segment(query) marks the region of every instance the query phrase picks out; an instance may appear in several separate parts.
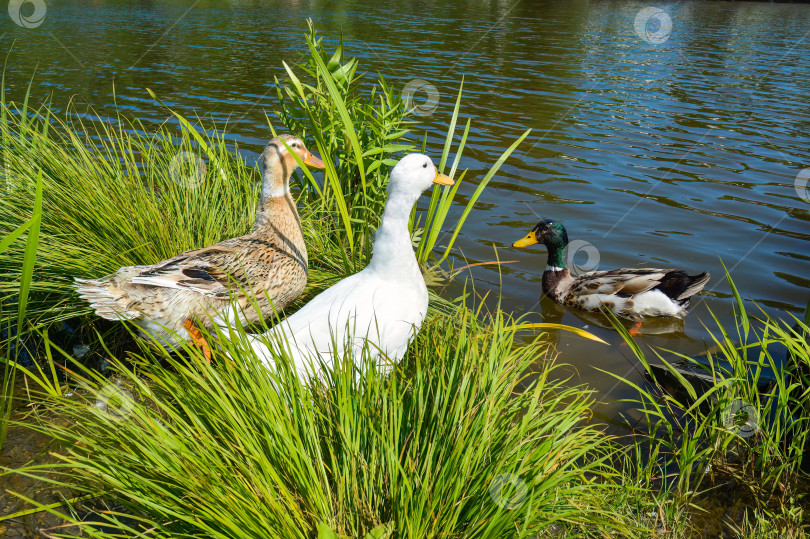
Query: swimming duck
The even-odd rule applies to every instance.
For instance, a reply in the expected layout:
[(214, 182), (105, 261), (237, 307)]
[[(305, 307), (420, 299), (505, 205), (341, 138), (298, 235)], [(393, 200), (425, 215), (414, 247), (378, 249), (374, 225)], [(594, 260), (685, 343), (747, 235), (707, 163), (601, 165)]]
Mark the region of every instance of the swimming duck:
[(395, 363), (403, 357), (411, 340), (415, 337), (426, 315), (428, 306), (428, 292), (414, 252), (408, 226), (410, 213), (419, 196), (433, 184), (453, 185), (452, 179), (438, 172), (429, 157), (419, 154), (411, 154), (401, 159), (391, 172), (387, 200), (380, 225), (376, 233), (371, 261), (363, 270), (340, 281), (317, 296), (299, 310), (262, 335), (245, 335), (248, 343), (265, 365), (274, 366), (280, 345), (288, 348), (299, 376), (304, 379), (308, 373), (317, 374), (318, 358), (331, 366), (334, 353), (352, 352), (356, 358), (367, 344), (373, 358), (383, 357)]
[(254, 323), (298, 297), (304, 289), (307, 279), (308, 259), (297, 208), (289, 192), (289, 180), (298, 163), (287, 147), (308, 167), (323, 169), (324, 163), (309, 152), (300, 138), (290, 135), (281, 135), (268, 143), (258, 162), (262, 175), (261, 198), (253, 228), (247, 235), (226, 240), (205, 248), (188, 251), (153, 265), (124, 267), (109, 275), (96, 279), (75, 279), (75, 287), (81, 297), (89, 303), (98, 316), (110, 320), (129, 320), (138, 326), (142, 334), (151, 334), (165, 347), (177, 346), (179, 339), (189, 340), (201, 346), (206, 358), (210, 360), (210, 351), (195, 323), (206, 323), (211, 314), (228, 319), (238, 316), (243, 323)]
[(605, 307), (620, 317), (638, 321), (646, 317), (681, 317), (685, 316), (691, 297), (702, 289), (711, 277), (707, 272), (691, 276), (680, 270), (672, 269), (619, 269), (607, 271), (592, 271), (574, 277), (566, 267), (564, 251), (568, 243), (567, 231), (561, 222), (551, 219), (543, 219), (524, 238), (514, 243), (513, 247), (523, 248), (538, 243), (544, 244), (548, 250), (548, 264), (542, 276), (543, 291), (556, 302), (568, 307), (585, 311), (598, 311)]

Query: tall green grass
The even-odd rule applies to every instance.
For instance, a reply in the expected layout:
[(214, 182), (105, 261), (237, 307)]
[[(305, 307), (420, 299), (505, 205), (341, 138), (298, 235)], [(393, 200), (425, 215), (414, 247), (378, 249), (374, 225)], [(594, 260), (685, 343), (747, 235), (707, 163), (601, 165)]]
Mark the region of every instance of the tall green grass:
[[(19, 260), (19, 279), (16, 291), (16, 322), (10, 314), (6, 316), (5, 303), (9, 298), (0, 298), (0, 331), (5, 331), (7, 336), (4, 343), (3, 373), (0, 388), (0, 451), (4, 447), (8, 432), (9, 424), (12, 412), (17, 371), (17, 356), (23, 348), (22, 336), (24, 332), (28, 302), (37, 254), (42, 217), (42, 207), (43, 189), (42, 172), (40, 169), (33, 183), (34, 198), (30, 211), (21, 214), (25, 216), (30, 214), (30, 218), (18, 225), (15, 229), (7, 231), (0, 241), (0, 255), (14, 248), (16, 243), (22, 244)], [(0, 178), (6, 181), (5, 189), (1, 189), (5, 198), (11, 195), (6, 168), (0, 164)], [(5, 71), (4, 69), (0, 91), (0, 103), (5, 103)], [(29, 93), (26, 93), (21, 112), (24, 117), (27, 112)], [(8, 118), (5, 108), (0, 111), (0, 122), (5, 124)], [(25, 234), (25, 242), (20, 241)]]
[[(16, 366), (17, 356), (21, 351), (29, 297), (33, 279), (42, 220), (43, 182), (41, 169), (34, 174), (36, 169), (32, 168), (32, 178), (30, 182), (34, 194), (30, 206), (19, 208), (22, 221), (17, 226), (6, 229), (0, 242), (0, 257), (9, 252), (18, 252), (16, 261), (19, 277), (15, 290), (16, 322), (6, 305), (11, 297), (0, 297), (0, 331), (5, 331), (7, 335), (4, 345), (3, 374), (0, 389), (0, 451), (5, 444), (12, 412), (17, 371)], [(3, 158), (0, 168), (0, 179), (5, 180), (5, 186), (0, 186), (4, 199), (13, 195), (5, 158), (7, 152), (6, 145), (2, 144)], [(30, 88), (24, 99), (20, 113), (23, 131), (26, 127)], [(0, 103), (5, 104), (5, 68), (0, 85)], [(9, 119), (7, 110), (4, 106), (0, 111), (0, 122), (5, 126)], [(18, 142), (24, 146), (29, 141), (22, 139)], [(20, 241), (25, 234), (25, 242)]]
[[(310, 177), (301, 183), (303, 199), (317, 207), (324, 245), (323, 252), (339, 254), (339, 258), (329, 256), (315, 263), (331, 263), (331, 268), (346, 275), (356, 272), (367, 264), (371, 254), (371, 236), (379, 223), (387, 194), (388, 171), (402, 153), (414, 150), (418, 142), (409, 136), (410, 125), (404, 101), (382, 76), (368, 93), (360, 94), (361, 76), (357, 74), (358, 60), (345, 58), (342, 39), (334, 52), (328, 54), (311, 23), (306, 38), (309, 55), (306, 61), (297, 66), (300, 76), (286, 63), (287, 81), (277, 81), (279, 104), (276, 114), (288, 130), (310, 135), (327, 166), (322, 186)], [(438, 162), (438, 170), (457, 180), (453, 187), (434, 186), (426, 213), (412, 216), (410, 224), (419, 262), (426, 267), (430, 257), (438, 264), (447, 259), (466, 219), (483, 191), (502, 165), (531, 131), (526, 132), (499, 156), (478, 184), (444, 244), (437, 245), (455, 198), (466, 172), (457, 173), (471, 126), (468, 120), (454, 149), (462, 97), (463, 84), (458, 94)]]
[[(111, 538), (110, 525), (129, 537), (148, 529), (157, 537), (195, 536), (252, 537), (264, 528), (271, 536), (296, 537), (654, 537), (695, 537), (713, 516), (701, 517), (717, 488), (733, 480), (746, 508), (742, 521), (712, 524), (723, 533), (746, 538), (804, 536), (801, 459), (807, 441), (808, 365), (807, 323), (793, 318), (789, 324), (762, 314), (754, 321), (738, 297), (737, 327), (717, 325), (716, 346), (706, 370), (717, 378), (705, 394), (677, 371), (668, 354), (644, 351), (627, 333), (623, 334), (649, 372), (649, 383), (634, 385), (638, 396), (630, 401), (642, 415), (626, 441), (602, 434), (603, 425), (589, 419), (593, 398), (588, 389), (571, 385), (548, 358), (548, 351), (540, 340), (516, 348), (513, 335), (521, 327), (497, 314), (481, 319), (462, 307), (452, 316), (434, 316), (422, 329), (405, 359), (388, 378), (369, 368), (358, 378), (354, 362), (364, 365), (368, 358), (343, 358), (321, 378), (303, 386), (287, 357), (269, 372), (238, 342), (225, 341), (222, 359), (213, 367), (203, 361), (197, 349), (186, 347), (190, 362), (149, 346), (115, 365), (116, 377), (110, 379), (73, 362), (74, 379), (82, 389), (70, 398), (53, 393), (43, 395), (41, 409), (65, 412), (57, 421), (47, 412), (36, 428), (60, 440), (62, 461), (48, 481), (100, 500), (93, 515), (64, 513), (67, 520), (82, 521), (85, 536)], [(729, 403), (749, 398), (759, 418), (751, 436), (739, 434), (748, 418), (726, 414)], [(786, 364), (779, 363), (764, 344), (782, 343), (792, 352)], [(650, 353), (679, 381), (675, 389), (651, 366)], [(774, 388), (756, 385), (765, 364), (777, 372)], [(31, 467), (19, 473), (39, 475), (54, 469)], [(743, 360), (740, 350), (753, 346), (759, 353)]]
[[(641, 417), (630, 426), (632, 437), (623, 469), (658, 500), (662, 518), (686, 535), (693, 532), (685, 517), (691, 513), (699, 522), (700, 507), (711, 502), (713, 490), (733, 479), (738, 486), (735, 492), (742, 503), (749, 505), (746, 524), (736, 530), (740, 533), (765, 533), (761, 520), (770, 513), (774, 518), (767, 534), (791, 536), (803, 527), (801, 510), (790, 509), (802, 493), (806, 475), (801, 467), (810, 435), (810, 332), (807, 321), (791, 316), (786, 320), (776, 319), (760, 309), (755, 317), (750, 313), (728, 274), (735, 301), (734, 327), (724, 327), (712, 313), (714, 329), (707, 328), (714, 344), (705, 356), (699, 359), (675, 353), (644, 349), (632, 339), (621, 324), (614, 324), (647, 372), (648, 384), (637, 384), (611, 373), (607, 373), (634, 388), (638, 396), (627, 400)], [(690, 370), (704, 375), (709, 384), (696, 384), (697, 379), (686, 374)], [(763, 383), (766, 368), (773, 373), (773, 383)], [(787, 351), (786, 359), (780, 356), (773, 344)]]
[(0, 253), (4, 253), (26, 234), (21, 262), (17, 302), (16, 324), (14, 324), (11, 317), (0, 317), (0, 330), (5, 330), (8, 336), (5, 343), (4, 350), (2, 385), (0, 391), (0, 451), (3, 447), (8, 433), (9, 423), (12, 411), (17, 369), (16, 368), (17, 356), (22, 348), (22, 337), (29, 295), (37, 253), (42, 215), (42, 172), (37, 175), (34, 185), (35, 194), (30, 218), (0, 240)]
[(567, 385), (550, 362), (537, 369), (535, 360), (546, 352), (540, 341), (515, 349), (513, 333), (500, 315), (482, 322), (463, 309), (457, 317), (439, 317), (422, 329), (406, 358), (388, 378), (371, 369), (358, 379), (354, 362), (365, 363), (369, 358), (342, 358), (319, 380), (303, 386), (288, 358), (280, 357), (280, 367), (267, 371), (250, 350), (226, 341), (224, 351), (231, 359), (210, 367), (193, 349), (191, 363), (150, 347), (116, 367), (117, 382), (75, 365), (82, 392), (80, 397), (47, 396), (47, 409), (60, 409), (60, 421), (44, 417), (36, 428), (62, 442), (56, 484), (99, 497), (118, 509), (100, 512), (80, 525), (86, 537), (113, 537), (101, 524), (134, 534), (141, 529), (156, 537), (313, 537), (319, 528), (344, 537), (361, 537), (376, 530), (388, 537), (533, 537), (555, 522), (599, 527), (617, 520), (593, 505), (614, 487), (592, 483), (587, 476), (603, 465), (598, 446), (605, 440), (599, 429), (583, 424), (593, 399), (589, 391)]

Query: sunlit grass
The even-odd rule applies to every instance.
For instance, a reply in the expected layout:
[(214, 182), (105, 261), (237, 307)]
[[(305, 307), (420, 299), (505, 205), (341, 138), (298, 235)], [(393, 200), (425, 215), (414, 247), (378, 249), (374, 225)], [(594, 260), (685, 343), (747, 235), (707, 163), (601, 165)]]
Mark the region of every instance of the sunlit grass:
[[(403, 363), (387, 378), (370, 369), (358, 379), (354, 364), (363, 358), (344, 358), (309, 386), (302, 385), (290, 361), (280, 357), (278, 369), (267, 371), (250, 351), (225, 341), (214, 368), (192, 351), (190, 363), (150, 347), (117, 368), (118, 382), (82, 368), (81, 398), (47, 397), (47, 408), (60, 410), (60, 421), (43, 420), (36, 428), (61, 441), (63, 482), (80, 493), (94, 494), (127, 510), (97, 518), (120, 527), (136, 522), (160, 536), (219, 537), (311, 537), (321, 524), (343, 536), (360, 537), (380, 526), (395, 531), (395, 537), (521, 537), (535, 535), (555, 522), (598, 526), (616, 519), (592, 506), (598, 490), (611, 491), (611, 486), (590, 484), (586, 476), (602, 464), (596, 449), (604, 438), (598, 429), (583, 424), (593, 396), (558, 379), (553, 364), (534, 365), (546, 351), (541, 343), (514, 348), (514, 330), (507, 330), (501, 317), (481, 322), (462, 309), (457, 317), (440, 317), (424, 327)], [(85, 525), (88, 536), (109, 537), (98, 529)]]
[(42, 215), (42, 176), (39, 172), (35, 181), (35, 193), (30, 218), (0, 240), (0, 255), (25, 235), (24, 249), (21, 259), (21, 266), (17, 300), (16, 326), (12, 325), (11, 317), (0, 317), (0, 330), (4, 330), (8, 333), (4, 348), (2, 384), (0, 388), (0, 450), (4, 447), (13, 406), (13, 396), (16, 377), (16, 358), (11, 356), (21, 347), (20, 332), (14, 329), (21, 327), (26, 316), (28, 300), (36, 261)]
[[(754, 316), (749, 313), (731, 278), (727, 275), (735, 298), (735, 323), (732, 327), (724, 326), (714, 317), (714, 329), (708, 329), (715, 346), (700, 360), (679, 354), (645, 351), (630, 336), (621, 324), (614, 324), (647, 372), (649, 383), (639, 385), (612, 374), (634, 388), (638, 396), (627, 400), (642, 417), (630, 426), (632, 438), (623, 468), (635, 483), (656, 496), (661, 522), (685, 534), (694, 532), (684, 517), (690, 512), (699, 516), (701, 506), (711, 501), (713, 490), (734, 480), (736, 496), (749, 506), (745, 524), (736, 531), (746, 536), (781, 536), (795, 536), (803, 527), (802, 509), (795, 505), (804, 492), (801, 482), (806, 475), (801, 468), (810, 433), (810, 330), (806, 321), (792, 316), (786, 321), (774, 318), (763, 311)], [(700, 387), (687, 371), (708, 375), (710, 388)], [(782, 515), (763, 529), (763, 517), (768, 514)], [(763, 383), (765, 369), (772, 373), (772, 383)], [(661, 368), (652, 368), (653, 363), (659, 363), (667, 374), (665, 381)]]

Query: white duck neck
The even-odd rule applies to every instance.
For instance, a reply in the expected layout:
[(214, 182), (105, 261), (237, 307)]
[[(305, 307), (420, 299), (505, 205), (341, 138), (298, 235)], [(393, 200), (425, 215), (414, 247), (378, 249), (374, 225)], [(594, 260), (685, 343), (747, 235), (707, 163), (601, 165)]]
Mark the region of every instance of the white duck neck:
[(380, 226), (377, 231), (374, 241), (372, 258), (368, 268), (395, 278), (408, 278), (419, 270), (411, 241), (408, 225), (410, 213), (419, 195), (401, 191), (393, 191), (389, 195), (382, 218)]

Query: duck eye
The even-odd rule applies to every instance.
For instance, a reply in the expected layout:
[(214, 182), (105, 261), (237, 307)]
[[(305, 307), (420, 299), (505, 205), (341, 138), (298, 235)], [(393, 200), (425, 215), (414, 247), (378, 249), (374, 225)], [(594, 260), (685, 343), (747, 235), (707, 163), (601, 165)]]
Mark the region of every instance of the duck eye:
[(427, 163), (424, 163), (423, 166), (423, 168), (427, 168)]

